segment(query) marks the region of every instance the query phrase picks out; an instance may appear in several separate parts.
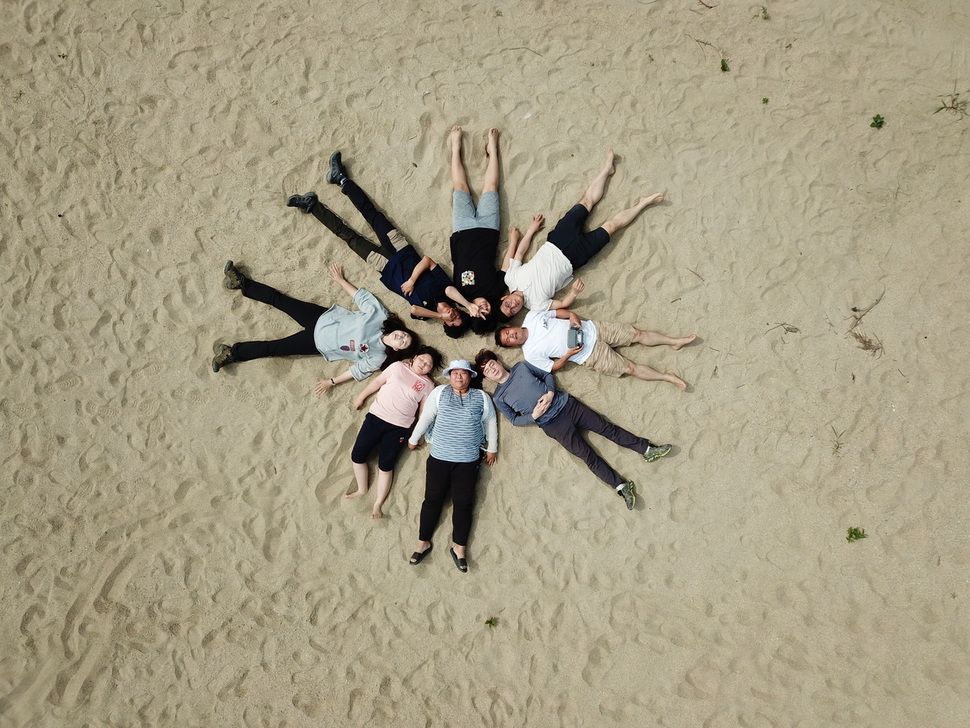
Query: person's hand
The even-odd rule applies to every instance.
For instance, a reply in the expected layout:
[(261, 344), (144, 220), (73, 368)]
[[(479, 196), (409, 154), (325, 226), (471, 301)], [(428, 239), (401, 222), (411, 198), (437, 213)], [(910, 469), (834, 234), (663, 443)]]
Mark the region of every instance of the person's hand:
[(579, 294), (584, 290), (585, 286), (584, 282), (580, 278), (576, 278), (573, 282), (571, 288), (574, 293)]
[(401, 288), (402, 292), (406, 295), (411, 295), (413, 292), (415, 283), (410, 278), (401, 284)]
[(331, 263), (329, 267), (329, 277), (333, 280), (340, 282), (345, 281), (342, 270), (341, 266), (335, 263)]
[(510, 226), (508, 230), (509, 238), (510, 242), (513, 246), (518, 243), (522, 236), (521, 232), (514, 226)]
[(353, 401), (353, 406), (355, 410), (360, 410), (364, 404), (364, 399), (360, 397), (356, 397)]
[(319, 380), (314, 389), (314, 393), (319, 396), (326, 394), (331, 389), (335, 386), (333, 378)]
[(579, 317), (575, 313), (570, 311), (568, 315), (568, 319), (570, 322), (570, 328), (574, 328), (578, 329), (582, 327)]
[(486, 315), (481, 311), (481, 307), (477, 304), (471, 302), (468, 306), (468, 310), (471, 316), (484, 319)]
[(554, 392), (548, 392), (541, 397), (540, 397), (532, 412), (532, 418), (536, 420), (548, 411), (554, 396)]
[(567, 349), (565, 354), (566, 358), (571, 358), (582, 351), (583, 346), (578, 346)]
[(420, 446), (420, 439), (418, 444), (412, 444), (409, 440), (407, 443), (408, 448), (413, 451), (418, 449)]
[(489, 466), (493, 466), (497, 461), (497, 453), (486, 452), (484, 456), (484, 460), (485, 464)]
[(529, 229), (534, 233), (539, 232), (546, 223), (546, 219), (541, 215), (532, 215), (532, 222), (529, 223)]

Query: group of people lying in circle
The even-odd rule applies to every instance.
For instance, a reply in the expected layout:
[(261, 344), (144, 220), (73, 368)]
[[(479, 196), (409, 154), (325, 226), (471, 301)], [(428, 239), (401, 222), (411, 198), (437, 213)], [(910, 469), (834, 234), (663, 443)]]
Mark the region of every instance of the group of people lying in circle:
[[(374, 232), (378, 245), (352, 229), (313, 193), (291, 196), (286, 204), (316, 218), (378, 272), (384, 287), (408, 301), (412, 320), (439, 320), (448, 336), (456, 339), (468, 332), (493, 336), (498, 347), (521, 347), (525, 361), (508, 368), (494, 351), (482, 348), (473, 362), (455, 358), (443, 372), (449, 384), (436, 387), (430, 375), (444, 364), (441, 356), (370, 292), (347, 281), (339, 264), (329, 265), (329, 275), (351, 298), (356, 310), (299, 301), (249, 277), (230, 260), (224, 267), (226, 287), (284, 312), (303, 328), (284, 339), (218, 345), (212, 363), (213, 370), (264, 357), (322, 355), (327, 361), (348, 360), (351, 367), (336, 376), (318, 381), (313, 391), (321, 396), (340, 384), (372, 378), (352, 402), (358, 410), (374, 395), (351, 454), (357, 489), (346, 496), (353, 499), (369, 492), (368, 456), (377, 448), (379, 457), (373, 518), (379, 518), (392, 484), (394, 466), (405, 444), (415, 450), (424, 437), (430, 446), (418, 541), (409, 563), (418, 565), (432, 549), (432, 537), (447, 498), (453, 501), (452, 559), (461, 572), (467, 571), (466, 554), (480, 464), (494, 465), (497, 458), (496, 408), (517, 427), (533, 423), (579, 458), (633, 510), (637, 498), (634, 483), (615, 472), (582, 438), (583, 429), (597, 433), (653, 462), (672, 450), (622, 429), (572, 396), (556, 389), (553, 373), (570, 361), (608, 375), (669, 382), (683, 391), (687, 385), (679, 376), (625, 359), (613, 347), (635, 344), (683, 348), (696, 336), (673, 337), (625, 324), (581, 319), (570, 309), (585, 285), (572, 275), (608, 244), (616, 232), (632, 223), (646, 207), (664, 200), (662, 193), (642, 197), (594, 230), (585, 231), (586, 221), (615, 170), (612, 150), (578, 202), (561, 219), (529, 261), (524, 259), (545, 218), (535, 215), (523, 235), (515, 226), (509, 230), (509, 245), (500, 268), (496, 267), (500, 230), (498, 129), (488, 130), (484, 186), (477, 206), (471, 194), (462, 157), (462, 128), (454, 126), (450, 135), (450, 167), (453, 190), (451, 252), (454, 274), (450, 277), (434, 259), (421, 255), (350, 177), (338, 151), (331, 156), (326, 181), (339, 186)], [(483, 377), (496, 385), (492, 398), (477, 386)], [(529, 310), (519, 326), (510, 323), (524, 308)]]

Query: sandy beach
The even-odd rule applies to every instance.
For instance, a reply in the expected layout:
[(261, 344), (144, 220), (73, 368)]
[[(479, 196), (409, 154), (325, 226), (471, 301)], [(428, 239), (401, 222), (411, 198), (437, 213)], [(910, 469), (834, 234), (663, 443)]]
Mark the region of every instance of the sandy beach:
[[(0, 727), (620, 726), (961, 728), (970, 724), (970, 369), (970, 116), (970, 8), (964, 0), (693, 2), (384, 3), (6, 0), (0, 7), (0, 233), (0, 417)], [(381, 520), (370, 519), (371, 496), (353, 501), (350, 451), (364, 414), (350, 405), (362, 382), (314, 396), (314, 384), (347, 368), (319, 357), (261, 360), (211, 371), (214, 345), (293, 333), (289, 318), (223, 287), (223, 265), (231, 258), (264, 283), (325, 306), (351, 303), (326, 272), (331, 261), (400, 315), (408, 310), (342, 242), (284, 200), (310, 190), (361, 233), (373, 237), (346, 197), (325, 181), (330, 153), (340, 149), (354, 177), (417, 247), (450, 269), (451, 194), (448, 130), (461, 124), (472, 190), (481, 191), (486, 129), (500, 128), (502, 230), (543, 213), (550, 226), (578, 200), (611, 147), (617, 169), (590, 220), (593, 227), (647, 193), (665, 193), (580, 273), (587, 287), (573, 308), (581, 316), (699, 337), (680, 352), (631, 346), (620, 353), (686, 379), (688, 391), (566, 365), (558, 385), (635, 433), (676, 447), (653, 464), (596, 436), (590, 442), (640, 493), (633, 512), (539, 429), (499, 421), (500, 459), (481, 478), (466, 575), (449, 559), (450, 509), (438, 529), (436, 551), (412, 568), (428, 448), (404, 452)], [(413, 329), (448, 358), (473, 358), (492, 338), (447, 339), (438, 325), (414, 321)]]

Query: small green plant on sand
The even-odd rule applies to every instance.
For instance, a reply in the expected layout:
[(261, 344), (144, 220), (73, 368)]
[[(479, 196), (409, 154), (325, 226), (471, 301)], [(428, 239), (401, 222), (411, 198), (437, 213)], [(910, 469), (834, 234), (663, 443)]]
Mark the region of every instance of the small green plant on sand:
[(498, 622), (496, 617), (490, 617), (485, 620), (485, 625), (491, 628), (496, 627)]
[(872, 117), (872, 123), (869, 125), (873, 128), (880, 129), (885, 125), (885, 118), (878, 114)]
[(762, 5), (760, 8), (760, 17), (765, 21), (769, 20), (771, 16), (768, 11), (767, 7)]
[(941, 105), (933, 112), (935, 114), (941, 111), (949, 111), (956, 114), (962, 118), (968, 115), (968, 100), (964, 99), (960, 100), (960, 93), (954, 93), (938, 97), (942, 100)]
[(730, 69), (729, 64), (728, 66), (727, 60), (722, 58), (720, 62), (720, 70), (723, 72), (728, 72)]
[(848, 527), (846, 539), (849, 543), (866, 538), (868, 537), (863, 528), (855, 527)]
[(762, 100), (762, 104), (765, 105), (766, 105), (769, 103), (769, 99), (766, 97), (765, 96)]

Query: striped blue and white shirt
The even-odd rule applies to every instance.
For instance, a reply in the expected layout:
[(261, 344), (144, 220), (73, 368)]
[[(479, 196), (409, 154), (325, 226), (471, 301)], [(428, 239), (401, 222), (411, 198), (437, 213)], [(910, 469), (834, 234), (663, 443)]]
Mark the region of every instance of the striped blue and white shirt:
[(497, 453), (497, 423), (495, 410), (491, 399), (483, 390), (471, 389), (463, 396), (458, 396), (450, 384), (436, 387), (426, 401), (424, 409), (408, 441), (415, 446), (423, 435), (431, 445), (431, 457), (448, 462), (473, 462), (478, 459), (483, 445), (488, 453)]

